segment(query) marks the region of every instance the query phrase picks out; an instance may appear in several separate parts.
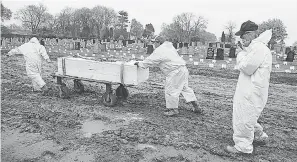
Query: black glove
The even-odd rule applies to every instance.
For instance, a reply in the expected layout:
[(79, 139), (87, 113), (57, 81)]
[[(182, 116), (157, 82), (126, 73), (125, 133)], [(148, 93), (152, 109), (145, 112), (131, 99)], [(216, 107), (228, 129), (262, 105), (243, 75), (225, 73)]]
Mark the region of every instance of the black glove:
[(139, 67), (139, 62), (135, 62), (134, 65), (138, 65), (136, 66)]

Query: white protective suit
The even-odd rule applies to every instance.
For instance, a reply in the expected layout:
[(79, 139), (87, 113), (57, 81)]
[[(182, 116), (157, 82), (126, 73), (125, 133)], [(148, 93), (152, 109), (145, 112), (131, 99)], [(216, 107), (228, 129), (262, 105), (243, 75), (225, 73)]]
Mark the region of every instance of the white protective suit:
[(188, 79), (189, 73), (186, 67), (186, 63), (179, 55), (176, 50), (173, 46), (171, 42), (164, 41), (164, 43), (154, 50), (154, 52), (142, 62), (139, 63), (139, 66), (143, 68), (151, 67), (155, 66), (159, 67), (166, 77), (165, 87), (165, 91), (166, 107), (170, 109), (174, 108), (178, 108), (180, 94), (182, 94), (187, 102), (198, 101), (196, 97), (193, 90), (188, 86)]
[(33, 89), (37, 91), (41, 90), (42, 87), (46, 84), (42, 78), (41, 76), (42, 64), (42, 58), (43, 58), (48, 61), (49, 57), (47, 54), (45, 47), (41, 45), (40, 44), (37, 38), (33, 37), (34, 38), (31, 38), (29, 42), (22, 45), (16, 48), (11, 50), (8, 54), (10, 55), (17, 54), (23, 54), (26, 62), (26, 71), (28, 76), (31, 80), (33, 85)]
[(272, 56), (267, 44), (271, 38), (272, 34), (272, 30), (267, 30), (258, 37), (259, 38), (254, 39), (248, 47), (237, 55), (237, 65), (240, 71), (240, 73), (233, 101), (233, 139), (235, 143), (235, 148), (239, 151), (246, 153), (253, 153), (253, 144), (254, 137), (260, 137), (263, 133), (263, 129), (257, 121), (260, 115), (266, 104), (268, 97), (268, 91), (269, 85), (270, 75), (272, 68)]

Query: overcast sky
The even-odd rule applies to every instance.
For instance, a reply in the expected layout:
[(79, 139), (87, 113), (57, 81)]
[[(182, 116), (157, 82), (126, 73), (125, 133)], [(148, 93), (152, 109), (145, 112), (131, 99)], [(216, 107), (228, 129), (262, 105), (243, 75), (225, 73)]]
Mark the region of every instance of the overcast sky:
[[(162, 23), (171, 23), (174, 16), (175, 16), (184, 12), (191, 12), (198, 16), (202, 16), (208, 20), (207, 31), (213, 33), (218, 37), (220, 37), (223, 30), (228, 21), (233, 21), (237, 25), (236, 30), (239, 30), (241, 24), (245, 21), (250, 20), (256, 23), (260, 23), (269, 19), (276, 18), (281, 19), (287, 28), (288, 37), (285, 41), (287, 45), (292, 45), (297, 39), (297, 0), (2, 0), (4, 6), (12, 10), (13, 13), (27, 5), (42, 3), (47, 7), (49, 12), (54, 15), (60, 12), (64, 7), (78, 8), (85, 7), (92, 8), (97, 5), (100, 5), (113, 8), (117, 11), (124, 10), (128, 12), (130, 21), (133, 17), (144, 25), (152, 22), (157, 35), (161, 30)], [(4, 24), (9, 24), (17, 21), (12, 19)]]

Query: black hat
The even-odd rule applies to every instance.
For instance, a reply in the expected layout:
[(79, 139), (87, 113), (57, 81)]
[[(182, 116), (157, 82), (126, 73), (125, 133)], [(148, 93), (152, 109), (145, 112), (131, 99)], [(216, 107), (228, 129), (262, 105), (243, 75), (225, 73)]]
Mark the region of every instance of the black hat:
[(253, 22), (249, 20), (245, 22), (241, 25), (241, 27), (239, 31), (235, 33), (236, 36), (240, 36), (244, 34), (245, 32), (250, 31), (256, 31), (258, 29), (258, 25)]

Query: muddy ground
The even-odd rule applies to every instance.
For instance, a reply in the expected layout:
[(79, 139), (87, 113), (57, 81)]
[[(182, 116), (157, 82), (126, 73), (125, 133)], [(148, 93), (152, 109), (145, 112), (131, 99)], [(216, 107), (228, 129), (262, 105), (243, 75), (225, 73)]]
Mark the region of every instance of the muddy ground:
[[(164, 117), (162, 113), (165, 107), (164, 90), (162, 86), (164, 78), (158, 69), (151, 69), (149, 81), (138, 86), (129, 87), (130, 96), (126, 102), (120, 103), (114, 107), (104, 107), (100, 99), (106, 89), (104, 84), (84, 82), (85, 90), (84, 94), (78, 94), (73, 91), (73, 80), (63, 80), (72, 91), (70, 99), (59, 99), (54, 92), (47, 96), (32, 92), (29, 78), (26, 76), (24, 60), (22, 56), (17, 56), (6, 58), (2, 56), (1, 61), (1, 156), (2, 162), (27, 162), (31, 161), (42, 162), (66, 162), (77, 161), (90, 162), (94, 161), (103, 162), (197, 162), (209, 162), (251, 161), (262, 162), (273, 161), (277, 162), (282, 161), (292, 162), (297, 161), (297, 79), (296, 74), (272, 73), (268, 102), (259, 120), (269, 137), (268, 145), (254, 145), (254, 153), (250, 155), (230, 155), (223, 150), (226, 145), (233, 145), (232, 136), (232, 100), (239, 72), (233, 70), (200, 68), (189, 65), (190, 75), (189, 84), (194, 90), (201, 106), (205, 111), (204, 115), (195, 114), (190, 111), (190, 107), (181, 96), (180, 105), (181, 113), (176, 117)], [(44, 66), (44, 77), (46, 82), (54, 86), (55, 80), (49, 75), (57, 70), (55, 57), (51, 55), (53, 62)]]

